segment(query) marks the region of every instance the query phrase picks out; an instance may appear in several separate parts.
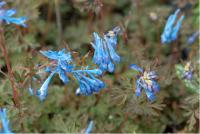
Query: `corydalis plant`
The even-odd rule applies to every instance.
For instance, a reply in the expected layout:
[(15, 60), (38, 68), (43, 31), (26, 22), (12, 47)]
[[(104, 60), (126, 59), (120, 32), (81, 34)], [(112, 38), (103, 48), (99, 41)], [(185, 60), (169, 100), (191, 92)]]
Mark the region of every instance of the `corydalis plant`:
[(184, 15), (183, 15), (176, 21), (177, 16), (180, 11), (180, 9), (177, 9), (174, 14), (170, 15), (167, 21), (163, 32), (161, 36), (161, 40), (162, 44), (169, 43), (177, 39), (177, 35), (182, 23), (183, 19), (184, 19)]
[(155, 72), (156, 71), (152, 71), (148, 72), (146, 71), (134, 64), (132, 64), (131, 63), (130, 68), (140, 73), (137, 77), (136, 80), (136, 85), (135, 94), (136, 96), (140, 96), (141, 92), (141, 90), (142, 88), (145, 92), (147, 96), (147, 98), (151, 101), (155, 100), (155, 96), (154, 94), (159, 91), (160, 88), (157, 82), (156, 81), (157, 76)]
[(19, 18), (12, 17), (15, 13), (16, 15), (16, 11), (15, 9), (11, 9), (5, 10), (7, 9), (2, 9), (2, 6), (6, 4), (7, 3), (3, 1), (1, 2), (0, 3), (0, 23), (3, 21), (8, 24), (13, 23), (17, 25), (19, 25), (25, 27), (26, 27), (25, 20), (26, 22), (26, 17), (22, 16), (24, 17), (17, 17)]
[(114, 63), (118, 63), (120, 62), (120, 58), (118, 54), (115, 51), (117, 43), (117, 36), (120, 30), (120, 28), (119, 27), (115, 27), (113, 30), (109, 31), (105, 34), (104, 33), (104, 38), (102, 38), (96, 33), (95, 32), (93, 33), (94, 41), (92, 42), (91, 43), (94, 49), (93, 63), (94, 63), (99, 66), (99, 68), (103, 71), (113, 72), (115, 68)]
[(0, 117), (2, 128), (2, 130), (0, 130), (1, 133), (12, 133), (9, 128), (9, 122), (6, 115), (6, 110), (7, 109), (3, 108), (4, 109), (0, 108)]
[[(75, 70), (75, 66), (73, 65), (72, 64), (72, 60), (71, 55), (68, 51), (68, 53), (65, 53), (65, 49), (63, 49), (59, 51), (41, 51), (41, 55), (42, 54), (50, 60), (51, 60), (51, 64), (45, 71), (49, 72), (50, 74), (44, 82), (41, 87), (37, 92), (36, 94), (39, 98), (41, 101), (45, 99), (46, 98), (49, 84), (55, 74), (58, 74), (63, 83), (66, 84), (69, 82), (68, 76), (66, 76), (71, 74), (78, 82), (79, 86), (80, 87), (76, 90), (76, 94), (89, 95), (90, 95), (97, 92), (104, 87), (104, 83), (100, 80), (94, 77), (97, 76), (98, 76), (102, 74), (102, 70), (98, 69), (89, 70), (87, 66), (84, 70)], [(31, 88), (29, 88), (29, 92), (33, 93), (32, 92)]]

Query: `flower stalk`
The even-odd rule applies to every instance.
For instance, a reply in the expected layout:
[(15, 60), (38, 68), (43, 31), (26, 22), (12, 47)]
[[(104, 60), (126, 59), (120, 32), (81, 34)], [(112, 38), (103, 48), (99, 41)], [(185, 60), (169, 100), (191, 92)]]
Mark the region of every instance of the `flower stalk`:
[(2, 52), (3, 56), (5, 60), (6, 65), (8, 73), (9, 80), (11, 84), (13, 95), (13, 101), (15, 106), (18, 107), (20, 106), (20, 102), (19, 101), (17, 89), (14, 81), (14, 77), (11, 67), (8, 55), (5, 44), (4, 35), (3, 29), (1, 27), (0, 30), (0, 48)]

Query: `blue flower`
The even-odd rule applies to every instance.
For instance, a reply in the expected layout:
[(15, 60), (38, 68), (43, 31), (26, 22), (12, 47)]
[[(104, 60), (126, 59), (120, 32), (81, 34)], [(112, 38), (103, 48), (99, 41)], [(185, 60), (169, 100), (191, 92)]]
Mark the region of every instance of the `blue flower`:
[(161, 40), (162, 44), (169, 43), (177, 39), (177, 34), (181, 26), (181, 24), (184, 18), (184, 15), (181, 16), (177, 21), (176, 23), (176, 20), (177, 16), (180, 11), (180, 9), (177, 9), (175, 13), (169, 16), (168, 20), (167, 21), (163, 32), (161, 36)]
[(102, 74), (102, 72), (100, 69), (96, 69), (90, 70), (86, 69), (84, 70), (78, 70), (72, 71), (73, 75), (76, 79), (78, 81), (79, 87), (76, 91), (76, 95), (77, 95), (81, 94), (86, 96), (91, 95), (94, 93), (96, 93), (100, 91), (101, 89), (105, 87), (105, 83), (100, 80), (94, 77), (95, 76), (93, 75), (98, 76)]
[(193, 43), (199, 35), (199, 31), (198, 31), (194, 33), (188, 38), (187, 43), (191, 45), (192, 43), (193, 45)]
[(48, 89), (48, 86), (51, 80), (56, 73), (58, 74), (60, 79), (61, 79), (64, 84), (67, 84), (69, 80), (66, 74), (66, 73), (70, 73), (73, 69), (73, 65), (70, 64), (72, 60), (71, 55), (68, 51), (68, 53), (65, 53), (65, 49), (63, 49), (59, 51), (40, 51), (43, 55), (53, 61), (53, 64), (49, 67), (45, 68), (45, 71), (49, 72), (50, 74), (41, 87), (37, 92), (37, 95), (40, 99), (42, 101), (46, 98)]
[(106, 42), (106, 43), (112, 45), (115, 49), (117, 45), (117, 36), (120, 31), (120, 27), (116, 26), (118, 27), (113, 28), (113, 30), (108, 31), (105, 35), (104, 33), (104, 38)]
[(12, 17), (15, 13), (16, 15), (16, 11), (15, 9), (11, 9), (5, 10), (6, 9), (1, 9), (2, 6), (6, 4), (7, 3), (3, 1), (1, 2), (0, 3), (0, 22), (3, 21), (7, 23), (8, 24), (13, 23), (17, 25), (19, 25), (25, 27), (26, 27), (25, 20), (26, 22), (26, 17), (22, 16), (24, 17), (17, 17), (19, 18)]
[(93, 121), (90, 121), (88, 126), (85, 131), (85, 134), (90, 134), (93, 127), (93, 123), (94, 125)]
[(120, 62), (120, 58), (116, 52), (115, 53), (115, 49), (117, 44), (117, 36), (120, 29), (121, 28), (117, 27), (115, 28), (104, 35), (104, 38), (98, 37), (100, 36), (96, 33), (93, 33), (94, 41), (90, 44), (93, 46), (94, 50), (93, 63), (94, 63), (99, 66), (100, 69), (104, 71), (113, 72), (115, 68), (114, 63), (118, 63)]
[(52, 78), (56, 72), (55, 71), (51, 73), (45, 81), (41, 87), (37, 92), (36, 94), (42, 102), (45, 98), (46, 98), (48, 89), (48, 86)]
[(9, 120), (8, 122), (6, 114), (6, 110), (7, 109), (3, 108), (4, 109), (0, 108), (0, 117), (2, 126), (2, 130), (0, 132), (3, 133), (12, 133), (9, 128)]
[(187, 80), (191, 80), (193, 75), (193, 69), (190, 62), (188, 62), (185, 66), (184, 68), (183, 79)]
[(144, 71), (138, 66), (134, 64), (132, 64), (131, 63), (130, 68), (141, 73), (141, 75), (139, 75), (139, 76), (136, 80), (136, 87), (135, 94), (136, 96), (140, 96), (142, 88), (144, 90), (146, 95), (147, 95), (147, 98), (151, 101), (155, 100), (155, 96), (154, 94), (159, 91), (160, 88), (157, 82), (156, 81), (157, 76), (155, 72), (156, 71), (149, 71), (151, 72)]

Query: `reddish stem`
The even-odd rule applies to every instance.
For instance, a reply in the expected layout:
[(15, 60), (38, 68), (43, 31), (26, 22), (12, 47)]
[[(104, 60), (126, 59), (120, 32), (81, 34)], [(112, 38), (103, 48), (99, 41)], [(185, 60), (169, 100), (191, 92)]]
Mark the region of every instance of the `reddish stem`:
[(13, 75), (9, 59), (5, 45), (4, 38), (3, 29), (0, 29), (0, 47), (4, 57), (8, 72), (9, 80), (10, 81), (13, 93), (13, 100), (16, 107), (19, 107), (20, 105), (18, 97), (18, 95), (14, 80), (14, 75)]

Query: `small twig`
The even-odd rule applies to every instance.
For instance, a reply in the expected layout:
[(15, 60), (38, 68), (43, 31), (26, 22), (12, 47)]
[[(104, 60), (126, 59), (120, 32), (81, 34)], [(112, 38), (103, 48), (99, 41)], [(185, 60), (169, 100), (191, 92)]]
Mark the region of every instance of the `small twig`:
[(5, 45), (4, 38), (3, 29), (0, 29), (0, 47), (4, 57), (8, 72), (9, 80), (10, 81), (13, 93), (13, 99), (15, 106), (19, 108), (20, 107), (20, 103), (18, 98), (18, 94), (14, 80), (14, 75), (13, 75), (9, 59)]
[(9, 76), (0, 69), (0, 73), (4, 75), (6, 77), (7, 77)]

